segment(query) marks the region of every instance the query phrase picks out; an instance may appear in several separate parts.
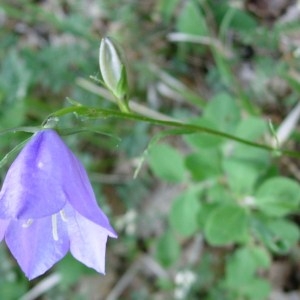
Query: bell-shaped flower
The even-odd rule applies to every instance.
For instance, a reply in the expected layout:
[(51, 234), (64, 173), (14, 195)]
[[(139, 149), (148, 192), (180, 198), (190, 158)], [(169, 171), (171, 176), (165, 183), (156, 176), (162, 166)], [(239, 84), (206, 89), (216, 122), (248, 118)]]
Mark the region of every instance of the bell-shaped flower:
[(5, 240), (8, 247), (23, 271), (30, 280), (45, 272), (66, 255), (68, 251), (79, 261), (101, 273), (105, 273), (105, 258), (106, 244), (108, 236), (115, 238), (117, 237), (106, 216), (98, 206), (87, 174), (81, 163), (69, 149), (55, 131), (51, 129), (45, 129), (36, 133), (24, 147), (10, 167), (4, 180), (0, 195), (0, 241)]

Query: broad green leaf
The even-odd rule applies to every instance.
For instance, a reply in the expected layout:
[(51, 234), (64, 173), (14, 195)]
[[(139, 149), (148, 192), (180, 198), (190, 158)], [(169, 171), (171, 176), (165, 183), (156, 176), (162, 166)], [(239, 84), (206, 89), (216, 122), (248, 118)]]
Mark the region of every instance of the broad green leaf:
[(236, 9), (235, 12), (234, 16), (230, 25), (230, 27), (240, 31), (248, 31), (253, 30), (257, 28), (257, 23), (256, 19), (252, 17), (249, 13), (245, 12), (245, 10), (240, 10)]
[[(224, 140), (223, 138), (203, 132), (204, 133), (200, 133), (190, 134), (184, 137), (185, 141), (191, 146), (197, 150), (200, 148), (200, 149), (205, 148), (210, 148), (219, 146)], [(213, 129), (218, 130), (218, 127), (213, 121), (206, 118), (200, 117), (202, 118), (195, 119), (189, 122), (192, 124)]]
[(207, 240), (211, 245), (218, 246), (226, 245), (231, 243), (238, 242), (245, 242), (248, 237), (248, 217), (247, 213), (244, 208), (237, 205), (231, 204), (226, 205), (222, 205), (216, 208), (210, 215), (205, 225), (205, 235)]
[(183, 180), (185, 172), (185, 168), (183, 158), (179, 152), (170, 146), (166, 144), (157, 144), (151, 148), (149, 155), (149, 159), (148, 160), (150, 167), (156, 176), (160, 178), (169, 182), (179, 182)]
[(180, 254), (180, 247), (172, 232), (169, 230), (162, 235), (158, 241), (156, 247), (156, 257), (159, 262), (165, 267), (169, 267), (170, 266), (176, 262)]
[(231, 192), (226, 185), (220, 184), (218, 182), (214, 182), (216, 183), (208, 189), (206, 191), (205, 195), (207, 202), (207, 204), (212, 204), (217, 203), (218, 205), (223, 204), (235, 204), (235, 200), (232, 194), (232, 190)]
[[(270, 162), (270, 156), (268, 152), (261, 149), (256, 148), (230, 141), (224, 148), (225, 159), (223, 161), (223, 168), (228, 180), (230, 186), (236, 193), (245, 194), (249, 194), (254, 192), (254, 188), (258, 180), (264, 173)], [(239, 136), (239, 137), (254, 141), (259, 142), (267, 130), (267, 124), (262, 120), (255, 117), (251, 117), (241, 121), (236, 128), (235, 135)]]
[(195, 153), (191, 154), (186, 157), (185, 164), (187, 168), (191, 174), (193, 179), (199, 181), (218, 176), (221, 174), (221, 155), (217, 149), (205, 150), (207, 149), (202, 149)]
[(176, 198), (172, 205), (169, 218), (171, 226), (178, 232), (184, 236), (189, 236), (196, 232), (199, 227), (197, 218), (201, 205), (197, 194), (193, 191), (188, 190), (188, 191)]
[(268, 130), (267, 123), (263, 119), (256, 117), (252, 116), (245, 119), (241, 120), (236, 129), (235, 134), (246, 139), (250, 139), (255, 140), (253, 139), (261, 138), (264, 133)]
[(220, 93), (210, 100), (207, 105), (204, 112), (204, 117), (211, 121), (215, 123), (219, 130), (224, 131), (222, 132), (232, 133), (236, 126), (240, 118), (240, 110), (235, 100), (228, 94), (224, 93)]
[(249, 13), (244, 10), (241, 10), (228, 5), (227, 3), (223, 3), (221, 2), (220, 4), (216, 5), (212, 3), (211, 5), (212, 9), (211, 11), (214, 15), (217, 23), (220, 25), (223, 23), (228, 14), (231, 14), (231, 17), (225, 29), (227, 30), (242, 31), (249, 33), (253, 30), (257, 29), (257, 23), (256, 19), (249, 14)]
[[(255, 246), (251, 247), (244, 247), (237, 250), (229, 259), (226, 264), (226, 268), (225, 283), (228, 288), (235, 291), (236, 294), (243, 295), (249, 297), (249, 299), (264, 299), (269, 292), (269, 287), (267, 283), (264, 279), (257, 278), (256, 273), (262, 267), (267, 268), (270, 264), (270, 257), (267, 252), (263, 249)], [(248, 288), (251, 282), (250, 286), (254, 288)]]
[(200, 230), (204, 230), (205, 226), (210, 215), (219, 205), (215, 203), (203, 203), (202, 205), (201, 203), (201, 208), (198, 213), (197, 218)]
[(259, 246), (254, 246), (250, 247), (250, 254), (255, 262), (258, 269), (263, 268), (269, 268), (271, 264), (271, 258), (270, 254), (266, 249)]
[(257, 29), (257, 20), (244, 10), (235, 9), (231, 8), (231, 11), (232, 17), (228, 27), (237, 31), (243, 31), (245, 35), (247, 31), (249, 33), (253, 30)]
[(293, 223), (287, 220), (281, 219), (270, 219), (265, 216), (261, 215), (257, 215), (252, 221), (252, 228), (255, 234), (264, 244), (267, 247), (272, 251), (276, 253), (282, 254), (286, 254), (298, 241), (300, 236), (299, 228)]
[[(188, 130), (180, 129), (171, 129), (167, 130), (162, 130), (157, 133), (153, 135), (142, 155), (140, 156), (133, 178), (136, 179), (146, 159), (151, 148), (155, 145), (162, 139), (168, 136), (177, 135), (182, 135), (187, 134), (190, 132)], [(141, 123), (136, 125), (132, 132), (131, 136), (127, 138), (128, 142), (128, 151), (129, 151), (135, 148), (132, 144), (132, 140), (142, 140), (141, 136), (141, 132), (137, 129), (142, 126), (142, 128), (146, 128), (145, 127), (144, 125), (148, 126), (146, 124)], [(133, 136), (135, 132), (138, 134), (138, 138)], [(123, 142), (126, 139), (126, 138), (123, 138)]]
[(272, 250), (274, 250), (277, 252), (281, 253), (285, 253), (289, 251), (292, 247), (296, 245), (299, 240), (300, 235), (299, 228), (298, 226), (297, 226), (293, 223), (287, 220), (278, 220), (270, 221), (267, 225), (268, 229), (273, 233), (273, 241), (272, 239), (273, 244), (274, 245), (270, 244)]
[(230, 288), (236, 288), (243, 285), (247, 284), (249, 280), (253, 277), (256, 269), (256, 265), (252, 257), (248, 257), (249, 253), (248, 248), (243, 248), (237, 250), (229, 259), (226, 264), (226, 276), (225, 274), (226, 285)]
[(196, 1), (191, 0), (185, 2), (179, 15), (177, 19), (177, 30), (180, 32), (191, 34), (198, 35), (200, 36), (207, 35), (208, 31), (207, 28), (206, 21), (200, 9), (200, 7), (196, 2)]
[(250, 280), (243, 286), (239, 288), (240, 293), (247, 297), (246, 299), (253, 300), (263, 300), (267, 299), (271, 291), (271, 287), (270, 282), (263, 278), (259, 278), (255, 277), (257, 278), (253, 278)]
[[(270, 156), (268, 152), (264, 150), (252, 147), (239, 143), (235, 143), (231, 145), (232, 149), (232, 156), (240, 160), (244, 159), (243, 160), (250, 163), (258, 169), (260, 169), (269, 164)], [(235, 135), (240, 137), (246, 139), (257, 142), (263, 142), (262, 139), (267, 132), (268, 132), (268, 128), (267, 124), (263, 119), (255, 117), (250, 117), (241, 121), (238, 125), (234, 134)]]
[(227, 180), (230, 187), (235, 193), (246, 195), (252, 193), (256, 182), (260, 175), (260, 174), (253, 165), (249, 162), (235, 158), (225, 158), (222, 162), (224, 171), (226, 175)]
[(290, 179), (283, 177), (276, 177), (268, 180), (263, 183), (258, 189), (255, 195), (255, 201), (258, 208), (267, 215), (280, 217), (285, 215), (299, 210), (300, 198), (300, 187), (298, 183)]
[(264, 268), (268, 267), (270, 263), (270, 257), (266, 251), (261, 248), (255, 247), (242, 247), (235, 252), (228, 260), (226, 266), (226, 285), (232, 288), (239, 286), (247, 285), (249, 281), (255, 276), (255, 272), (259, 269), (263, 267)]

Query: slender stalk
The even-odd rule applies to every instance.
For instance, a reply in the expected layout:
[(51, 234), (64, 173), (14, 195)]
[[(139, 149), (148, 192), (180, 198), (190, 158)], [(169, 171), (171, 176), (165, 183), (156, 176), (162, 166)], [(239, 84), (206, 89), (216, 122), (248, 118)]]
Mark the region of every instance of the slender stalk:
[(131, 113), (131, 111), (128, 104), (128, 101), (124, 100), (119, 100), (121, 99), (116, 98), (116, 101), (119, 108), (121, 112), (126, 113), (126, 114)]
[(248, 140), (220, 131), (216, 130), (206, 127), (175, 121), (161, 120), (148, 117), (136, 114), (126, 112), (122, 112), (113, 110), (109, 110), (100, 108), (91, 108), (83, 106), (73, 106), (61, 109), (49, 115), (48, 118), (55, 117), (61, 117), (67, 114), (71, 113), (75, 113), (86, 117), (97, 118), (106, 118), (111, 117), (128, 120), (146, 122), (155, 125), (171, 127), (182, 129), (190, 132), (199, 133), (205, 133), (231, 140), (250, 146), (262, 149), (268, 151), (272, 152), (277, 155), (282, 154), (295, 157), (300, 157), (300, 153), (293, 151), (282, 149), (278, 149), (268, 145), (264, 144), (258, 143)]

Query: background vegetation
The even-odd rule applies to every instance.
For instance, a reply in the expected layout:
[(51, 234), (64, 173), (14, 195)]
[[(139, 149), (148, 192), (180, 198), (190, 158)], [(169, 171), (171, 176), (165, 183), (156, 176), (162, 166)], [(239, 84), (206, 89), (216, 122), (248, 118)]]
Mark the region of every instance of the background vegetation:
[[(300, 11), (296, 1), (214, 0), (85, 0), (2, 0), (0, 6), (0, 130), (21, 126), (38, 126), (54, 111), (70, 106), (69, 97), (88, 107), (118, 110), (109, 92), (89, 76), (99, 77), (98, 51), (101, 38), (108, 35), (119, 41), (127, 58), (131, 105), (134, 111), (151, 118), (205, 127), (267, 146), (267, 150), (237, 142), (223, 135), (214, 135), (144, 122), (109, 116), (91, 118), (85, 115), (69, 114), (59, 118), (59, 128), (85, 128), (89, 129), (63, 138), (86, 166), (101, 207), (109, 216), (119, 235), (118, 240), (108, 240), (106, 276), (100, 276), (68, 256), (42, 277), (31, 282), (27, 281), (3, 243), (0, 248), (0, 299), (194, 299), (217, 300), (299, 299), (299, 231), (300, 173), (297, 153), (300, 138), (298, 129), (300, 80), (299, 60), (300, 50)], [(29, 135), (21, 132), (0, 136), (1, 158)], [(6, 163), (0, 170), (2, 180), (8, 167)], [(282, 147), (294, 153), (281, 151)]]

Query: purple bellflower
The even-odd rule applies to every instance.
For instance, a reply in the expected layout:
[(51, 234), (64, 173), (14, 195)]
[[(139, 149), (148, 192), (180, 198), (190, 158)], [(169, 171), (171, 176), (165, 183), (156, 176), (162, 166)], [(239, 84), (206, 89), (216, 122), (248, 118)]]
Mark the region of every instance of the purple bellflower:
[(85, 169), (55, 131), (51, 129), (45, 129), (36, 133), (21, 151), (7, 172), (0, 194), (0, 241), (5, 240), (8, 247), (23, 271), (29, 279), (33, 279), (45, 272), (66, 255), (69, 250), (77, 260), (101, 273), (105, 273), (105, 258), (106, 244), (108, 236), (116, 238), (117, 236), (108, 219), (98, 206)]

